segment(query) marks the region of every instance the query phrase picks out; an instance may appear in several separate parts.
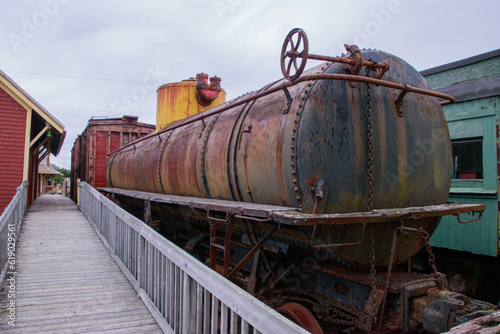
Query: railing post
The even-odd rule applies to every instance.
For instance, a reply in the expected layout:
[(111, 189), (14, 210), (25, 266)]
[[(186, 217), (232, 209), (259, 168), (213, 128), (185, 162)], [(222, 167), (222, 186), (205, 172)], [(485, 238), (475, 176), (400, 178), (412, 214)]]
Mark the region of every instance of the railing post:
[[(104, 225), (102, 214), (103, 214), (102, 209), (103, 204), (99, 197), (98, 201), (99, 203), (99, 214), (98, 218), (99, 222), (98, 227), (99, 225), (99, 230), (103, 235), (103, 223)], [(97, 198), (96, 199), (97, 201)]]
[(114, 247), (114, 253), (115, 255), (119, 255), (119, 243), (120, 243), (118, 235), (119, 235), (119, 229), (121, 228), (121, 224), (117, 223), (117, 219), (118, 219), (117, 215), (114, 214), (114, 222), (113, 227), (114, 227), (113, 231)]
[(138, 245), (137, 270), (137, 279), (139, 284), (139, 288), (145, 289), (145, 276), (146, 271), (145, 254), (145, 246), (146, 248), (145, 238), (139, 233), (138, 241)]
[(116, 239), (115, 231), (116, 215), (111, 211), (110, 210), (111, 216), (110, 226), (109, 233), (109, 238), (110, 238), (109, 242), (113, 250), (113, 254), (116, 255), (116, 243), (115, 245)]
[(82, 184), (81, 185), (80, 180), (78, 177), (77, 182), (77, 205), (80, 209), (81, 210), (80, 204), (81, 200), (81, 196)]
[[(195, 318), (193, 317), (192, 306), (192, 290), (191, 286), (192, 284), (191, 279), (188, 274), (184, 271), (183, 288), (181, 317), (182, 319), (182, 333), (188, 334), (189, 333), (193, 333), (194, 331)], [(195, 295), (196, 297), (196, 290)]]

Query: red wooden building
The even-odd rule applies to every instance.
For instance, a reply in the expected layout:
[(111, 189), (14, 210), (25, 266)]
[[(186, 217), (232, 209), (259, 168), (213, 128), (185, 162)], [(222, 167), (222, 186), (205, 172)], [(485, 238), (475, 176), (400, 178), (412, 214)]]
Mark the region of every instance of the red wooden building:
[(36, 198), (38, 191), (38, 163), (49, 154), (58, 155), (66, 134), (64, 126), (44, 108), (4, 73), (0, 69), (0, 206), (0, 215), (16, 194), (16, 189), (25, 180), (29, 181), (27, 200), (28, 206)]
[(93, 187), (105, 187), (105, 167), (109, 154), (121, 147), (139, 138), (147, 135), (155, 131), (156, 126), (151, 124), (139, 123), (137, 116), (124, 116), (121, 118), (91, 118), (82, 134), (76, 138), (72, 151), (70, 197), (76, 201), (77, 193), (77, 180), (79, 179), (86, 182)]

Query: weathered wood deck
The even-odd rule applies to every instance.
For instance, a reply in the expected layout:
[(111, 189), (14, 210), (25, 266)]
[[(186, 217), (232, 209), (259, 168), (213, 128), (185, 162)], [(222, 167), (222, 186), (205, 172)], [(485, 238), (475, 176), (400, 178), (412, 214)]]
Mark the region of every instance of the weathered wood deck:
[[(15, 298), (8, 298), (6, 289), (9, 283), (6, 279), (0, 297), (0, 333), (40, 333), (44, 332), (57, 333), (162, 333), (151, 314), (109, 254), (94, 230), (86, 219), (71, 200), (59, 195), (45, 195), (38, 198), (26, 212), (17, 243), (15, 270)], [(8, 324), (10, 320), (8, 307), (11, 300), (15, 300), (15, 327)]]

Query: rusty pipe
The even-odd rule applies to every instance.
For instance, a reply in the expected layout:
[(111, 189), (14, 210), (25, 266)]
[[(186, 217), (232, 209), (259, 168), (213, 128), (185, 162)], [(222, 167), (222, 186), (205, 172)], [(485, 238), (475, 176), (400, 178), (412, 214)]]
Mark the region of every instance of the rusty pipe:
[(201, 73), (196, 76), (197, 81), (196, 88), (197, 92), (196, 96), (198, 103), (203, 106), (207, 106), (211, 104), (213, 100), (217, 98), (221, 89), (220, 83), (221, 79), (216, 76), (210, 78), (210, 86), (207, 81), (208, 79), (208, 75), (204, 73)]
[[(336, 63), (336, 62), (340, 63), (344, 63), (350, 65), (356, 65), (356, 63), (354, 59), (343, 57), (335, 57), (319, 55), (312, 54), (308, 54), (307, 57), (309, 59), (319, 60), (331, 62)], [(389, 68), (389, 64), (384, 62), (377, 63), (369, 60), (363, 60), (362, 65), (363, 66), (371, 67), (375, 68), (379, 68), (383, 70), (387, 70)]]

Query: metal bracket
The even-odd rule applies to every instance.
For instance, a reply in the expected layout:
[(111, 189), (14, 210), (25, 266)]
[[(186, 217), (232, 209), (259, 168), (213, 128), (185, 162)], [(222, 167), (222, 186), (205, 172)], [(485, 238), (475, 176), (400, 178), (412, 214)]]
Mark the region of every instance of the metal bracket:
[(380, 63), (377, 65), (382, 67), (376, 67), (375, 69), (376, 77), (377, 79), (381, 79), (384, 74), (389, 70), (390, 66), (389, 62), (384, 61)]
[(405, 96), (407, 93), (412, 91), (412, 87), (409, 85), (405, 84), (404, 86), (405, 86), (404, 90), (402, 90), (398, 97), (396, 101), (395, 101), (398, 114), (399, 117), (403, 117), (403, 100)]
[[(314, 178), (310, 178), (306, 180), (307, 186), (303, 198), (303, 208), (302, 212), (313, 214), (323, 213), (325, 208), (326, 202), (321, 200), (325, 197), (327, 191), (325, 188), (325, 184), (324, 180), (318, 180)], [(298, 186), (294, 189), (298, 190)]]
[[(455, 216), (456, 216), (459, 223), (468, 223), (478, 221), (481, 219), (483, 211), (479, 211), (479, 216), (478, 218), (474, 218), (470, 220), (468, 220), (462, 221), (460, 218), (459, 214), (455, 214)], [(473, 213), (472, 213), (473, 215), (475, 214)]]
[(285, 87), (281, 90), (283, 90), (286, 96), (287, 100), (287, 104), (283, 111), (283, 114), (287, 114), (289, 111), (292, 101), (291, 95), (286, 87)]
[(200, 118), (200, 119), (202, 123), (202, 128), (199, 134), (198, 138), (201, 138), (204, 131), (206, 127), (206, 124), (203, 117)]
[(316, 230), (318, 225), (314, 224), (311, 238), (310, 245), (313, 248), (319, 248), (336, 247), (349, 246), (358, 245), (362, 243), (365, 233), (366, 228), (366, 224), (363, 224), (360, 240), (356, 242), (347, 243), (333, 244), (314, 244), (314, 241), (316, 237)]
[[(356, 45), (350, 45), (344, 44), (344, 46), (349, 54), (350, 54), (348, 58), (350, 60), (350, 64), (347, 66), (347, 70), (351, 75), (355, 75), (355, 76), (359, 75), (364, 64), (364, 59), (359, 49)], [(351, 80), (350, 84), (352, 88), (356, 88), (357, 87), (357, 83), (356, 82)]]
[(158, 141), (157, 147), (159, 147), (161, 145), (162, 139), (160, 135), (158, 134), (160, 133), (156, 133), (156, 134)]
[(249, 124), (245, 130), (241, 130), (239, 134), (239, 138), (238, 145), (239, 146), (241, 145), (241, 141), (243, 136), (243, 133), (247, 133), (250, 134), (251, 132), (252, 126), (250, 123), (250, 126)]

